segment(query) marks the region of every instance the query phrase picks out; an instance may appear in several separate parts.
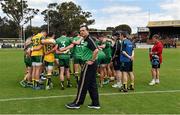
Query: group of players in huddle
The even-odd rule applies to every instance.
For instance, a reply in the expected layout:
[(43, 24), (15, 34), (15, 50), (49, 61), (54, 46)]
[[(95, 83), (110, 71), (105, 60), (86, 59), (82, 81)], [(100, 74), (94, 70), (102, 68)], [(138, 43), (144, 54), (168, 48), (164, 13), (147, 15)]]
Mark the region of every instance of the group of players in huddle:
[[(47, 90), (53, 88), (53, 84), (52, 79), (53, 73), (58, 70), (60, 83), (60, 89), (64, 91), (65, 87), (72, 87), (72, 83), (70, 80), (71, 73), (75, 79), (77, 84), (79, 79), (79, 73), (83, 64), (86, 63), (86, 58), (88, 58), (89, 54), (85, 47), (87, 44), (78, 32), (74, 32), (74, 37), (67, 37), (66, 32), (62, 32), (60, 38), (55, 38), (55, 34), (51, 32), (47, 34), (44, 30), (39, 33), (28, 38), (25, 43), (24, 48), (24, 61), (26, 65), (26, 73), (24, 79), (19, 83), (24, 87), (31, 87), (34, 89), (45, 89)], [(114, 81), (113, 88), (117, 88), (121, 91), (127, 92), (129, 90), (134, 90), (134, 79), (133, 70), (134, 50), (132, 42), (127, 38), (127, 34), (124, 32), (117, 32), (112, 36), (106, 36), (102, 34), (98, 34), (98, 36), (94, 38), (98, 47), (99, 51), (98, 52), (97, 60), (98, 64), (98, 71), (97, 75), (99, 78), (99, 87), (103, 87), (104, 84), (108, 84), (110, 81)], [(73, 62), (73, 74), (70, 70), (70, 60), (74, 61)], [(65, 75), (66, 76), (67, 82), (66, 86), (64, 82)], [(41, 76), (42, 72), (44, 75), (43, 83)], [(81, 55), (83, 51), (86, 52), (85, 55)], [(128, 78), (130, 78), (130, 83), (128, 86)]]

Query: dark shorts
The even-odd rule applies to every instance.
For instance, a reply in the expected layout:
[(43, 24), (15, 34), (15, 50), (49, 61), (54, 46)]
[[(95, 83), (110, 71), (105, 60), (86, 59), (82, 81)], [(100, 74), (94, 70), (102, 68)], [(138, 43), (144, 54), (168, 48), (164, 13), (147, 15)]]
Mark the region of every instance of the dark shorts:
[(121, 70), (123, 72), (132, 72), (133, 70), (133, 62), (120, 62)]
[(160, 64), (156, 65), (152, 65), (152, 68), (157, 69), (158, 68), (159, 69), (160, 68)]
[(55, 59), (59, 59), (59, 55), (55, 53), (55, 55), (54, 53)]
[(31, 57), (24, 57), (24, 62), (26, 66), (27, 67), (31, 67), (32, 65)]
[(47, 67), (48, 66), (54, 66), (54, 62), (50, 62), (44, 61), (44, 65)]
[(82, 59), (74, 57), (74, 64), (83, 64), (83, 63)]
[(31, 56), (31, 62), (42, 63), (43, 61), (43, 56)]
[(105, 60), (106, 61), (103, 63), (108, 64), (111, 62), (111, 57), (106, 57)]
[(106, 61), (105, 58), (103, 59), (98, 59), (97, 62), (98, 65), (102, 65), (106, 64), (105, 61)]
[(60, 67), (70, 68), (69, 67), (70, 59), (59, 59), (59, 63)]
[(119, 58), (115, 58), (113, 61), (113, 64), (114, 70), (121, 70), (120, 62)]

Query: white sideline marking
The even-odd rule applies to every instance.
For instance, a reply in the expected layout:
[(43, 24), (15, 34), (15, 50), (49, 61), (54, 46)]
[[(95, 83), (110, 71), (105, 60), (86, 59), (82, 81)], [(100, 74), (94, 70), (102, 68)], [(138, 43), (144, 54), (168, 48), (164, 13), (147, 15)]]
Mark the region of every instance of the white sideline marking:
[[(167, 90), (165, 91), (146, 91), (134, 92), (122, 93), (118, 92), (120, 93), (101, 93), (100, 96), (104, 96), (119, 95), (126, 95), (141, 94), (148, 94), (163, 93), (171, 93), (180, 92), (180, 90)], [(74, 97), (77, 95), (61, 95), (59, 96), (47, 96), (41, 97), (43, 96), (39, 97), (30, 97), (18, 98), (14, 98), (0, 99), (0, 102), (14, 101), (29, 100), (43, 99), (58, 98)]]

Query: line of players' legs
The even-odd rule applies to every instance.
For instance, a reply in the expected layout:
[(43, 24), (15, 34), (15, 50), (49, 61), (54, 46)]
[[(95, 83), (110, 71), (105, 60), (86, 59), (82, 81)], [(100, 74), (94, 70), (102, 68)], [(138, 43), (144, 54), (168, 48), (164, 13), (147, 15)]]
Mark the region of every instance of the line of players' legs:
[[(71, 87), (73, 86), (70, 80), (70, 76), (74, 77), (71, 80), (75, 81), (74, 86), (74, 87), (78, 87), (79, 74), (81, 70), (82, 65), (81, 64), (81, 60), (79, 59), (71, 59), (71, 64), (73, 65), (70, 70), (70, 62), (65, 60), (59, 60), (55, 55), (55, 59), (54, 63), (52, 62), (43, 61), (43, 63), (41, 63), (41, 61), (42, 57), (39, 57), (40, 62), (31, 62), (33, 57), (26, 57), (25, 61), (26, 67), (26, 72), (25, 76), (21, 82), (20, 81), (21, 86), (26, 87), (31, 87), (34, 89), (44, 89), (48, 90), (53, 88), (53, 84), (52, 77), (60, 75), (59, 76), (59, 82), (60, 80), (59, 86), (61, 90), (65, 90), (65, 85), (64, 80), (65, 82), (65, 76), (67, 82), (66, 87)], [(127, 92), (129, 88), (129, 90), (134, 90), (134, 75), (132, 71), (133, 70), (127, 71), (121, 71), (121, 65), (122, 65), (119, 61), (118, 64), (119, 68), (118, 66), (112, 63), (116, 63), (118, 62), (109, 62), (107, 63), (100, 63), (98, 69), (97, 73), (97, 77), (99, 80), (99, 87), (103, 87), (104, 85), (111, 84), (113, 88), (117, 88), (121, 91)], [(128, 83), (129, 81), (129, 85), (127, 85)]]

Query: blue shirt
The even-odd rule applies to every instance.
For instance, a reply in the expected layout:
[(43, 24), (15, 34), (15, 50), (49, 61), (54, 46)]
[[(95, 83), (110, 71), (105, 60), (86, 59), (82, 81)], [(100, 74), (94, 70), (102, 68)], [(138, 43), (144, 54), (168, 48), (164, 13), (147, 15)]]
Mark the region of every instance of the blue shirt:
[[(126, 52), (129, 56), (131, 56), (134, 49), (133, 43), (128, 39), (124, 39), (126, 40), (123, 40), (122, 45), (122, 51)], [(130, 59), (121, 52), (120, 57), (120, 61), (123, 62), (131, 62), (131, 59)]]

